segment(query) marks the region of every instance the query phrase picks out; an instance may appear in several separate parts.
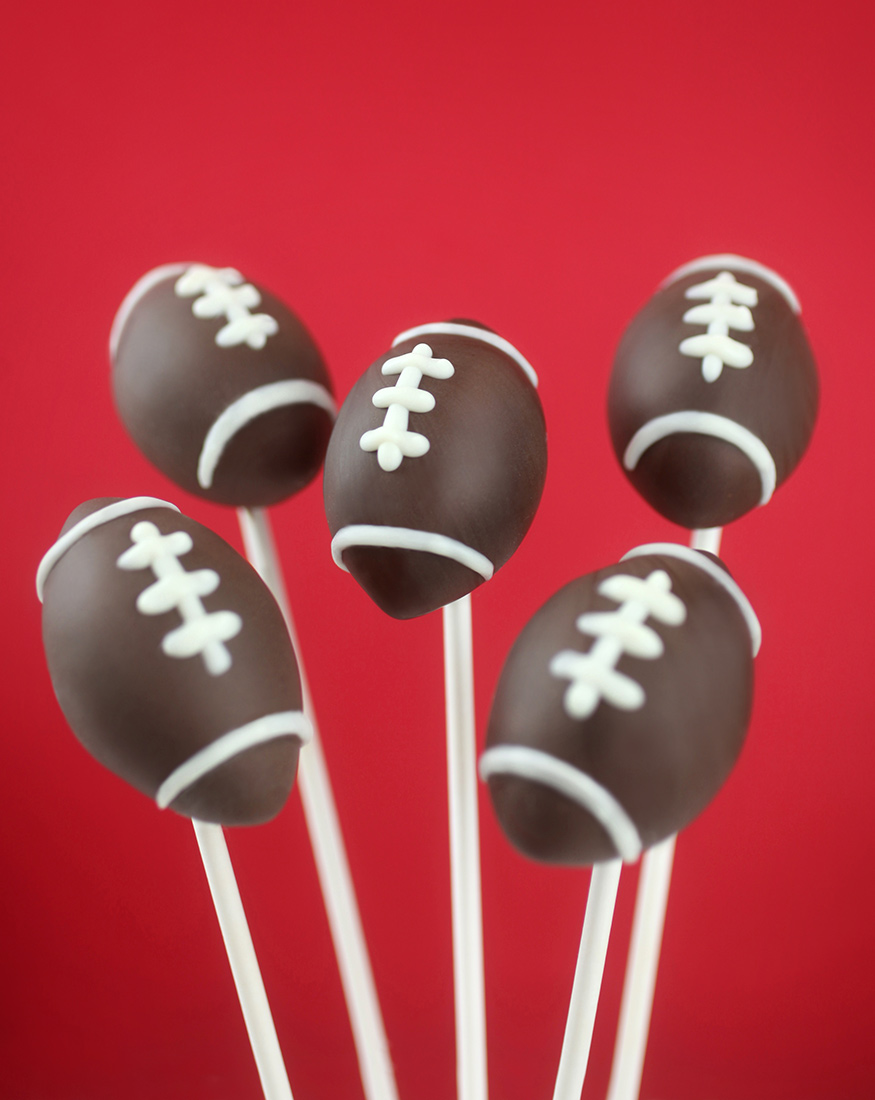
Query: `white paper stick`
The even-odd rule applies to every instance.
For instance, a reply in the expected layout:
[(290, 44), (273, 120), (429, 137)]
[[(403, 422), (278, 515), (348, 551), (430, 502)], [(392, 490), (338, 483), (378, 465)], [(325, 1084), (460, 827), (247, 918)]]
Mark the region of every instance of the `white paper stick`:
[(580, 1100), (586, 1074), (622, 865), (620, 858), (593, 867), (559, 1068), (552, 1100)]
[(690, 544), (691, 548), (706, 551), (719, 556), (723, 527), (715, 527), (695, 530), (691, 532)]
[(636, 1100), (639, 1094), (653, 1001), (676, 839), (673, 835), (647, 851), (642, 861), (613, 1062), (607, 1100)]
[(224, 836), (220, 826), (193, 820), (193, 825), (214, 904), (264, 1094), (265, 1100), (292, 1100), (292, 1095), (261, 975)]
[(456, 1033), (457, 1100), (486, 1100), (488, 1093), (482, 915), (474, 705), (473, 653), (470, 595), (443, 607), (451, 884)]
[[(676, 843), (676, 834), (648, 850), (642, 859), (622, 1000), (607, 1100), (637, 1100), (639, 1095), (645, 1054), (648, 1037)], [(718, 527), (692, 531), (690, 543), (692, 548), (719, 554), (723, 528)]]
[(302, 748), (299, 759), (298, 784), (351, 1024), (365, 1096), (369, 1100), (399, 1100), (382, 1016), (344, 843), (297, 636), (267, 514), (262, 509), (239, 509), (238, 517), (248, 558), (271, 590), (284, 615), (297, 658), (302, 690), (304, 714), (310, 719), (314, 734), (312, 742)]

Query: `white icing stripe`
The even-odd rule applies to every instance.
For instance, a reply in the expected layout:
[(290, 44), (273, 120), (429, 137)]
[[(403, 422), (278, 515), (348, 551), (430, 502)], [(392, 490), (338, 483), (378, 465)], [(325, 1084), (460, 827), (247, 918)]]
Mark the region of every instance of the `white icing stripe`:
[(762, 637), (761, 626), (750, 602), (734, 579), (722, 568), (697, 549), (674, 543), (651, 543), (634, 548), (623, 556), (622, 561), (646, 555), (658, 554), (671, 556), (690, 563), (705, 571), (727, 591), (736, 602), (744, 617), (751, 636), (753, 656), (756, 656), (760, 648)]
[(479, 574), (486, 580), (492, 579), (495, 569), (489, 559), (474, 549), (456, 540), (441, 534), (406, 528), (376, 525), (350, 525), (339, 530), (332, 539), (331, 550), (334, 561), (343, 571), (348, 571), (342, 560), (343, 551), (352, 546), (366, 546), (427, 552), (451, 559)]
[(534, 386), (538, 386), (537, 374), (529, 362), (509, 341), (494, 333), (476, 326), (453, 322), (435, 322), (414, 327), (403, 332), (394, 339), (392, 345), (394, 347), (407, 340), (426, 335), (460, 335), (479, 340), (500, 350), (509, 356), (520, 366)]
[(796, 314), (801, 313), (801, 306), (798, 298), (790, 285), (777, 273), (759, 262), (733, 254), (716, 254), (702, 257), (685, 264), (675, 270), (659, 285), (661, 289), (682, 278), (702, 270), (726, 269), (755, 275), (771, 285), (784, 297)]
[(311, 724), (301, 711), (287, 711), (264, 716), (221, 736), (209, 745), (199, 751), (172, 772), (160, 786), (156, 796), (158, 808), (165, 809), (184, 791), (192, 786), (204, 776), (234, 757), (257, 745), (288, 735), (297, 736), (303, 744), (311, 740), (313, 733)]
[(163, 280), (177, 277), (187, 270), (192, 264), (177, 263), (162, 265), (148, 272), (139, 279), (125, 297), (115, 316), (111, 328), (109, 346), (111, 362), (115, 357), (122, 330), (132, 311), (146, 293)]
[(542, 751), (527, 746), (511, 745), (499, 745), (486, 750), (480, 758), (479, 769), (481, 778), (485, 781), (495, 775), (509, 775), (539, 783), (550, 788), (579, 805), (596, 819), (609, 835), (618, 853), (626, 863), (632, 863), (640, 856), (643, 844), (634, 823), (616, 798), (593, 778), (574, 766)]
[(312, 381), (300, 379), (289, 379), (261, 386), (244, 394), (225, 409), (211, 426), (205, 438), (198, 462), (197, 473), (198, 483), (207, 490), (211, 487), (216, 469), (229, 442), (238, 432), (254, 419), (276, 408), (302, 403), (313, 404), (325, 410), (332, 418), (336, 416), (336, 406), (333, 398), (326, 388)]
[(141, 496), (118, 501), (94, 512), (79, 521), (51, 546), (40, 562), (36, 577), (36, 586), (38, 598), (42, 602), (45, 583), (51, 570), (60, 558), (73, 544), (90, 531), (117, 518), (142, 510), (154, 508), (168, 508), (178, 513), (180, 508), (170, 503), (153, 497)]
[(744, 453), (756, 469), (761, 481), (762, 490), (759, 504), (763, 505), (769, 501), (776, 487), (777, 473), (774, 459), (765, 444), (752, 432), (735, 421), (713, 413), (696, 410), (683, 410), (654, 418), (640, 427), (629, 442), (623, 456), (623, 464), (627, 470), (633, 470), (646, 450), (655, 443), (671, 435), (688, 433), (708, 435), (731, 443)]

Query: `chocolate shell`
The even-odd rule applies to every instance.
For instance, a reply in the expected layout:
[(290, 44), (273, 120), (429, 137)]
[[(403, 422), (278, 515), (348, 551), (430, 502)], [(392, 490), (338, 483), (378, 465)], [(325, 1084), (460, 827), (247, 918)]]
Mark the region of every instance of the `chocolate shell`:
[(488, 785), (499, 823), (513, 845), (530, 858), (552, 863), (588, 865), (620, 856), (631, 863), (642, 851), (684, 827), (709, 804), (728, 776), (742, 748), (752, 707), (753, 657), (759, 644), (759, 625), (746, 599), (717, 558), (674, 544), (653, 544), (634, 549), (619, 563), (570, 582), (537, 612), (517, 639), (504, 666), (493, 703), (480, 770)]
[(310, 736), (310, 725), (302, 713), (298, 670), (285, 622), (272, 596), (253, 568), (217, 535), (183, 515), (172, 505), (149, 497), (92, 500), (75, 509), (40, 566), (36, 583), (43, 602), (43, 640), (52, 683), (65, 717), (81, 743), (99, 761), (144, 794), (186, 816), (229, 826), (267, 821), (281, 809), (294, 783), (300, 744)]
[(196, 264), (172, 264), (158, 268), (141, 278), (122, 303), (113, 325), (110, 346), (115, 404), (125, 427), (144, 455), (172, 480), (187, 491), (217, 503), (249, 507), (273, 505), (297, 492), (311, 481), (321, 468), (335, 413), (331, 384), (320, 351), (299, 319), (273, 294), (244, 280), (237, 270)]
[(785, 281), (765, 266), (735, 255), (701, 257), (674, 272), (628, 325), (617, 350), (608, 393), (608, 420), (615, 453), (634, 488), (663, 516), (689, 529), (722, 526), (764, 503), (797, 466), (811, 438), (818, 408), (819, 385), (815, 363), (800, 317), (799, 301)]
[(539, 504), (546, 473), (546, 429), (532, 367), (507, 341), (475, 322), (448, 321), (419, 326), (396, 337), (391, 349), (374, 362), (357, 382), (341, 408), (328, 448), (324, 477), (325, 505), (336, 563), (348, 571), (381, 609), (400, 620), (418, 616), (461, 598), (493, 575), (512, 555), (529, 528)]

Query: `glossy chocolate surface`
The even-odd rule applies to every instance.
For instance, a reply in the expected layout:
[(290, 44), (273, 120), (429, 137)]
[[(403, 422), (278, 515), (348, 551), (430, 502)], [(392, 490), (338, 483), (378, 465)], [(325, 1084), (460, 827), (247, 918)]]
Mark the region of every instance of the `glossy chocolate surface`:
[[(777, 486), (796, 468), (811, 438), (818, 408), (819, 385), (814, 359), (800, 318), (785, 295), (773, 283), (751, 271), (718, 262), (678, 278), (659, 289), (632, 320), (623, 335), (616, 354), (608, 394), (608, 420), (614, 449), (632, 485), (660, 514), (688, 528), (723, 526), (760, 504), (763, 488), (761, 478), (748, 456), (730, 441), (688, 431), (670, 435), (648, 446), (633, 470), (624, 466), (624, 454), (635, 433), (654, 418), (684, 410), (711, 413), (735, 422), (759, 439), (773, 459)], [(744, 287), (755, 292), (757, 303), (749, 309), (754, 328), (748, 331), (728, 327), (725, 335), (752, 352), (752, 363), (743, 367), (724, 365), (717, 378), (708, 382), (703, 373), (703, 358), (681, 353), (681, 343), (708, 332), (709, 324), (683, 321), (688, 310), (707, 303), (694, 290), (727, 270)]]
[[(355, 385), (339, 413), (326, 458), (324, 480), (325, 508), (332, 536), (347, 525), (386, 525), (445, 535), (485, 556), (497, 570), (511, 557), (533, 521), (546, 477), (546, 433), (543, 413), (535, 387), (516, 361), (501, 350), (464, 334), (428, 334), (407, 339), (377, 359)], [(405, 619), (423, 614), (462, 597), (483, 582), (483, 576), (466, 566), (436, 554), (417, 550), (354, 546), (343, 552), (343, 563), (376, 604), (393, 617)], [(394, 383), (380, 372), (384, 362), (414, 349), (420, 342), (429, 345), (435, 358), (449, 358), (455, 370), (450, 379), (423, 377), (419, 388), (434, 394), (435, 406), (430, 412), (409, 414), (409, 430), (426, 435), (430, 445), (424, 456), (404, 458), (397, 470), (382, 470), (375, 453), (363, 450), (360, 444), (363, 434), (382, 425), (384, 410), (373, 405), (374, 394)]]
[[(751, 636), (739, 606), (727, 590), (696, 565), (664, 554), (633, 558), (572, 581), (553, 596), (526, 625), (509, 654), (496, 691), (485, 746), (524, 745), (568, 763), (594, 779), (617, 800), (634, 823), (645, 848), (683, 828), (709, 804), (727, 778), (743, 745), (752, 705), (753, 669)], [(643, 687), (645, 701), (639, 709), (623, 710), (603, 697), (588, 718), (570, 718), (564, 702), (570, 680), (550, 673), (551, 660), (564, 649), (591, 654), (597, 640), (576, 627), (578, 617), (589, 612), (617, 612), (619, 603), (596, 591), (603, 580), (618, 573), (644, 578), (663, 569), (687, 611), (682, 625), (667, 625), (651, 617), (645, 620), (665, 645), (663, 655), (649, 660), (623, 652), (614, 667)], [(586, 809), (545, 784), (514, 776), (494, 775), (488, 781), (494, 808), (505, 834), (525, 856), (551, 863), (586, 865), (616, 857), (618, 850), (606, 831)]]
[[(82, 535), (56, 562), (44, 583), (43, 638), (52, 683), (62, 710), (78, 739), (98, 761), (152, 799), (170, 773), (219, 736), (271, 713), (301, 710), (301, 697), (297, 666), (285, 624), (273, 597), (250, 565), (219, 536), (170, 508), (154, 507), (113, 519)], [(137, 609), (137, 599), (156, 578), (151, 569), (120, 569), (117, 559), (132, 546), (131, 529), (146, 520), (165, 534), (181, 531), (190, 535), (194, 547), (177, 560), (187, 572), (208, 568), (219, 574), (218, 588), (200, 599), (206, 613), (232, 611), (243, 621), (239, 633), (225, 643), (232, 665), (220, 675), (209, 674), (202, 656), (170, 657), (161, 649), (164, 638), (182, 622), (178, 609), (147, 615)], [(187, 816), (228, 825), (253, 824), (269, 819), (281, 809), (294, 783), (300, 740), (295, 736), (283, 736), (237, 754), (181, 793), (170, 807)], [(72, 513), (63, 530), (114, 500), (87, 501)]]
[(252, 507), (272, 505), (298, 492), (314, 478), (321, 467), (333, 420), (332, 414), (315, 404), (304, 402), (277, 407), (254, 418), (231, 439), (220, 460), (211, 487), (205, 487), (198, 481), (198, 462), (208, 431), (231, 404), (257, 387), (292, 379), (309, 380), (330, 391), (332, 387), (320, 351), (301, 321), (276, 297), (259, 286), (260, 303), (252, 312), (264, 313), (276, 320), (278, 328), (259, 349), (242, 342), (232, 346), (219, 346), (215, 337), (227, 323), (226, 316), (200, 317), (193, 314), (194, 295), (181, 296), (175, 292), (179, 272), (158, 281), (140, 298), (121, 329), (112, 370), (113, 392), (118, 413), (134, 442), (151, 462), (186, 491), (221, 504)]

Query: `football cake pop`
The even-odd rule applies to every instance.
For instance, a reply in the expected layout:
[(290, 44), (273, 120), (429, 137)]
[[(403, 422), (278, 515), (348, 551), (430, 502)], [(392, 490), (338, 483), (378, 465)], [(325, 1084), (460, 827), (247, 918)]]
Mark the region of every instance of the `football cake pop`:
[(257, 507), (275, 504), (300, 490), (316, 476), (322, 463), (335, 412), (329, 377), (317, 346), (299, 319), (272, 293), (245, 280), (238, 270), (195, 263), (162, 265), (141, 278), (125, 298), (113, 324), (110, 341), (114, 398), (120, 417), (137, 446), (163, 472), (185, 490), (212, 501), (233, 506)]
[(186, 816), (227, 825), (253, 824), (268, 820), (281, 809), (293, 785), (300, 746), (310, 735), (310, 726), (301, 709), (301, 691), (295, 658), (281, 612), (256, 571), (220, 537), (180, 513), (174, 505), (149, 497), (94, 499), (75, 508), (39, 566), (36, 585), (43, 604), (43, 640), (53, 687), (66, 718), (79, 740), (100, 762), (159, 804)]
[(421, 325), (401, 333), (359, 379), (341, 408), (327, 451), (324, 479), (325, 506), (332, 537), (332, 552), (338, 565), (349, 572), (382, 610), (401, 620), (421, 615), (457, 600), (488, 579), (513, 554), (534, 519), (546, 476), (546, 430), (533, 370), (525, 358), (503, 338), (476, 322), (459, 320)]
[(726, 779), (743, 745), (752, 704), (753, 659), (759, 644), (759, 625), (747, 600), (718, 559), (680, 545), (665, 543), (645, 545), (629, 552), (619, 563), (572, 581), (552, 597), (525, 626), (505, 663), (494, 699), (480, 771), (488, 783), (498, 820), (511, 842), (526, 855), (549, 862), (586, 865), (618, 857), (633, 862), (643, 850), (684, 827), (705, 808)]
[(615, 358), (608, 393), (608, 421), (614, 449), (631, 483), (656, 510), (672, 521), (692, 529), (722, 526), (769, 500), (775, 489), (792, 473), (809, 443), (817, 414), (819, 387), (815, 363), (800, 317), (800, 305), (793, 291), (779, 275), (757, 262), (733, 255), (716, 255), (700, 258), (676, 270), (630, 322), (622, 337)]

